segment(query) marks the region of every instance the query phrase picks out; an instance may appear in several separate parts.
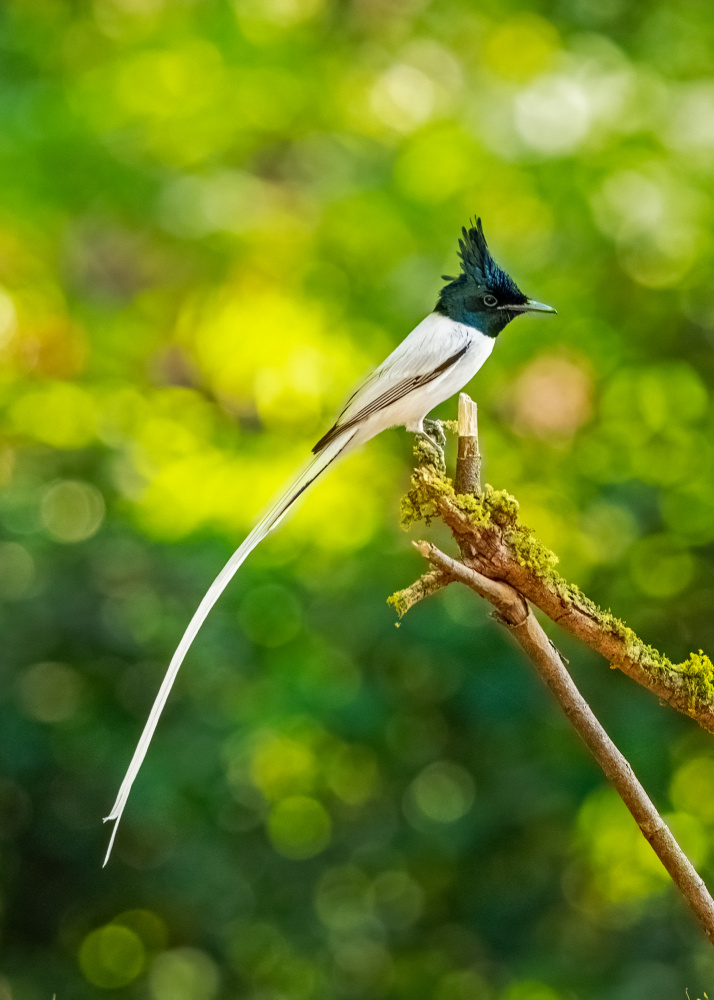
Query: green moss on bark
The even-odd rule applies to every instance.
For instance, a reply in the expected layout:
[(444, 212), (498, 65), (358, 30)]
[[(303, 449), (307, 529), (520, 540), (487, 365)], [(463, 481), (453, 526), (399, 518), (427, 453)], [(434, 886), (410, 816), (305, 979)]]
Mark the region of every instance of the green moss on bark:
[(392, 606), (400, 619), (405, 615), (411, 606), (409, 601), (406, 596), (404, 591), (399, 591), (394, 593), (387, 598), (387, 604)]
[(505, 490), (496, 490), (487, 484), (479, 495), (456, 494), (452, 481), (433, 467), (422, 465), (412, 477), (411, 488), (402, 501), (400, 515), (401, 526), (406, 530), (414, 523), (423, 520), (428, 524), (438, 512), (440, 503), (446, 498), (477, 527), (486, 528), (493, 525), (499, 528), (518, 562), (542, 576), (551, 576), (558, 561), (557, 556), (537, 539), (533, 531), (519, 520), (519, 502)]
[[(410, 490), (403, 499), (401, 507), (401, 525), (406, 530), (414, 523), (423, 520), (427, 523), (437, 514), (444, 500), (457, 509), (477, 528), (497, 527), (514, 558), (557, 593), (561, 602), (587, 615), (604, 631), (620, 639), (623, 644), (623, 659), (636, 664), (673, 691), (684, 691), (692, 715), (698, 706), (714, 704), (714, 665), (709, 657), (701, 651), (691, 654), (683, 663), (675, 664), (653, 647), (643, 642), (633, 630), (609, 611), (602, 610), (575, 586), (565, 581), (555, 568), (558, 562), (557, 556), (540, 541), (532, 530), (520, 520), (518, 500), (505, 491), (498, 491), (487, 485), (478, 496), (456, 494), (451, 480), (432, 464), (430, 456), (417, 454), (421, 466), (413, 474)], [(400, 606), (398, 593), (388, 599), (402, 617), (408, 608)]]

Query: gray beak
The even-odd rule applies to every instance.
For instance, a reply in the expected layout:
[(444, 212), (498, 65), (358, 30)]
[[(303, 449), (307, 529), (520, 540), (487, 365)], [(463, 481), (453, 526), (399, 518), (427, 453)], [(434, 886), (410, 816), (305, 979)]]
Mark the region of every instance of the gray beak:
[(528, 299), (525, 303), (518, 305), (510, 304), (499, 306), (498, 308), (512, 313), (539, 312), (544, 313), (557, 314), (557, 310), (546, 304), (534, 300)]
[(528, 299), (526, 303), (521, 308), (525, 311), (529, 311), (545, 313), (557, 314), (557, 310), (546, 304), (533, 300)]

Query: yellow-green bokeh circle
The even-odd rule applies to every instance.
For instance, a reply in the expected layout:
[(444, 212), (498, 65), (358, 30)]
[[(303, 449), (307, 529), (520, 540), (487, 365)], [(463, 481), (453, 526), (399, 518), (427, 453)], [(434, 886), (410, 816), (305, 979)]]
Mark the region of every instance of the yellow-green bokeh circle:
[(268, 834), (275, 850), (284, 856), (296, 860), (305, 860), (318, 854), (330, 843), (332, 831), (331, 819), (325, 808), (315, 799), (305, 796), (292, 796), (279, 801), (268, 816)]
[(110, 924), (90, 932), (84, 939), (79, 950), (79, 965), (87, 981), (93, 985), (106, 989), (114, 989), (123, 987), (135, 980), (143, 970), (146, 957), (144, 947), (138, 935), (128, 928), (117, 925)]

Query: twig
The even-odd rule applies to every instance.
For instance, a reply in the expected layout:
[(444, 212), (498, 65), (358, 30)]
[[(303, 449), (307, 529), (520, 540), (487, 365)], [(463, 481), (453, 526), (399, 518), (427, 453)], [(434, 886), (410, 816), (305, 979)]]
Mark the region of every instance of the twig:
[(530, 610), (527, 602), (519, 592), (504, 582), (493, 580), (449, 557), (428, 542), (414, 542), (415, 547), (440, 572), (451, 579), (461, 581), (495, 606), (498, 620), (503, 623), (534, 665), (541, 678), (554, 694), (564, 712), (620, 796), (712, 943), (714, 943), (714, 903), (703, 881), (687, 858), (632, 771), (629, 764), (609, 737), (578, 690), (563, 663), (559, 654)]
[(465, 393), (460, 393), (458, 407), (458, 455), (454, 485), (457, 493), (462, 494), (475, 495), (481, 492), (481, 458), (478, 439), (477, 404)]
[(417, 603), (435, 593), (451, 582), (451, 578), (444, 575), (441, 570), (435, 569), (424, 574), (410, 586), (388, 597), (387, 603), (394, 607), (400, 618)]
[[(458, 434), (458, 451), (455, 475), (455, 488), (459, 494), (478, 495), (481, 491), (481, 458), (478, 439), (477, 404), (465, 393), (459, 394), (458, 421), (443, 421), (441, 425)], [(401, 618), (416, 604), (449, 584), (453, 580), (443, 573), (431, 571), (408, 587), (391, 595), (386, 602), (393, 606)], [(431, 451), (425, 451), (421, 441), (415, 448), (415, 456), (420, 469), (435, 468)]]

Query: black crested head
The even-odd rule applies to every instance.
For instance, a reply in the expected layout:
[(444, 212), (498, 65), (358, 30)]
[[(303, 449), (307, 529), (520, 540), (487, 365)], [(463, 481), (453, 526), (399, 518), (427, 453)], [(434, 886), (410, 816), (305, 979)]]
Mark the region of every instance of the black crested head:
[(470, 279), (480, 286), (491, 289), (497, 289), (514, 297), (524, 303), (525, 297), (520, 291), (515, 283), (496, 263), (490, 253), (483, 231), (481, 219), (477, 218), (476, 225), (468, 229), (462, 228), (462, 237), (459, 241), (459, 254), (463, 275)]
[(448, 282), (441, 290), (435, 311), (447, 316), (457, 322), (475, 327), (488, 336), (495, 337), (519, 313), (530, 311), (556, 311), (530, 300), (522, 293), (512, 278), (497, 265), (489, 251), (483, 231), (481, 219), (477, 217), (476, 224), (462, 230), (462, 237), (459, 241), (459, 255), (461, 259), (461, 272), (458, 277), (442, 276)]

